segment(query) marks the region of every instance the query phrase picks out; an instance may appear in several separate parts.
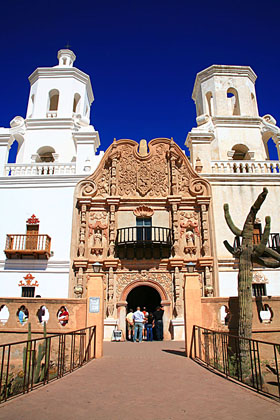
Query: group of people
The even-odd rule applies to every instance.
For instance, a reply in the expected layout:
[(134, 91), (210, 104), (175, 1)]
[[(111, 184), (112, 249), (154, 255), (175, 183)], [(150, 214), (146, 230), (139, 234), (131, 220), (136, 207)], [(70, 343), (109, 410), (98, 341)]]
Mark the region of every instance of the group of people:
[(132, 308), (126, 316), (127, 327), (128, 331), (128, 340), (141, 343), (143, 339), (147, 341), (153, 341), (153, 328), (155, 331), (155, 337), (157, 341), (163, 341), (163, 317), (164, 311), (162, 306), (158, 306), (155, 312), (148, 313), (145, 306), (141, 312), (141, 307), (137, 307), (137, 309), (134, 313)]

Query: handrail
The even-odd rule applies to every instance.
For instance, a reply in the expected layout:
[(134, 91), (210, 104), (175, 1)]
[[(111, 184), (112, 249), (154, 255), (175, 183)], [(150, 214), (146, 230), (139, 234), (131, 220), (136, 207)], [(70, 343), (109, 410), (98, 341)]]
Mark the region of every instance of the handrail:
[(12, 251), (44, 251), (50, 253), (51, 239), (50, 235), (42, 234), (7, 234), (5, 252)]
[[(89, 361), (96, 357), (96, 326), (93, 325), (82, 329), (50, 335), (46, 337), (27, 340), (0, 345), (0, 402), (4, 402), (16, 395), (27, 393), (31, 391), (39, 385), (44, 385), (54, 379), (58, 379), (82, 366)], [(21, 352), (23, 355), (22, 364), (18, 356)]]
[[(267, 244), (267, 247), (273, 249), (273, 250), (277, 250), (280, 246), (280, 234), (278, 233), (270, 233)], [(259, 243), (260, 243), (262, 236), (262, 234), (255, 233), (254, 235), (253, 233), (253, 243), (257, 245)], [(234, 240), (234, 247), (240, 247), (241, 245), (241, 241), (239, 236), (236, 236)]]
[(42, 176), (63, 175), (70, 175), (76, 173), (76, 163), (74, 162), (69, 163), (49, 162), (45, 162), (43, 163), (27, 163), (23, 164), (15, 163), (9, 163), (4, 165), (4, 176)]
[[(222, 373), (226, 376), (243, 383), (259, 392), (276, 398), (280, 400), (280, 379), (279, 375), (280, 369), (280, 344), (237, 336), (225, 331), (217, 331), (199, 326), (193, 325), (192, 350), (191, 357), (196, 361), (202, 362), (206, 367), (210, 367)], [(242, 347), (244, 352), (244, 344), (241, 346), (243, 342), (249, 343), (245, 345), (248, 352), (248, 364), (244, 363), (244, 355), (241, 351)]]
[(117, 245), (126, 244), (149, 243), (153, 244), (156, 243), (170, 245), (172, 244), (172, 229), (164, 227), (146, 226), (137, 226), (135, 227), (128, 227), (117, 229), (117, 234), (116, 243)]

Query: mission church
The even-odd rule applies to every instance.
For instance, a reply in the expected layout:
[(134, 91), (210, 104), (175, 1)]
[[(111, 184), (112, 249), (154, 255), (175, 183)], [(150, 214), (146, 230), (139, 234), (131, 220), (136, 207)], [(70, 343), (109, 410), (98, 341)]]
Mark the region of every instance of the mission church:
[[(190, 152), (190, 158), (172, 139), (164, 138), (137, 141), (125, 139), (115, 140), (105, 152), (97, 153), (100, 143), (99, 134), (89, 120), (90, 108), (94, 98), (89, 76), (74, 66), (75, 54), (69, 49), (58, 51), (58, 63), (55, 67), (38, 68), (29, 76), (30, 88), (26, 117), (16, 116), (10, 121), (10, 128), (0, 128), (0, 186), (1, 190), (0, 265), (0, 290), (1, 304), (11, 298), (65, 299), (87, 299), (96, 271), (101, 276), (103, 292), (102, 298), (104, 339), (110, 340), (114, 329), (126, 330), (125, 319), (128, 309), (143, 305), (151, 312), (160, 304), (164, 307), (164, 339), (185, 339), (185, 289), (189, 273), (196, 273), (197, 287), (202, 302), (216, 306), (211, 326), (223, 326), (229, 298), (237, 295), (237, 281), (238, 267), (236, 261), (224, 246), (223, 241), (238, 245), (241, 238), (233, 236), (224, 219), (223, 204), (228, 203), (233, 220), (241, 229), (251, 206), (264, 187), (268, 187), (268, 196), (259, 213), (254, 233), (254, 242), (259, 243), (263, 230), (265, 216), (271, 215), (272, 227), (268, 246), (275, 250), (279, 245), (280, 224), (277, 198), (280, 192), (279, 160), (269, 160), (268, 140), (275, 143), (279, 159), (280, 130), (271, 114), (259, 116), (255, 88), (256, 74), (249, 66), (213, 65), (197, 74), (192, 95), (196, 108), (196, 125), (187, 135), (186, 144)], [(253, 295), (275, 298), (280, 295), (279, 270), (254, 266)], [(17, 146), (16, 162), (8, 163), (9, 149), (16, 141)], [(189, 299), (188, 314), (197, 311), (196, 300)]]

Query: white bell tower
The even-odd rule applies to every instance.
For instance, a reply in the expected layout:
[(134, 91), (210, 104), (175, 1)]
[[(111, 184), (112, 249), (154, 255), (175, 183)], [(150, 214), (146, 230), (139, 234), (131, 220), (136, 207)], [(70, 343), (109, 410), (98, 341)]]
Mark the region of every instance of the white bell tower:
[(279, 128), (275, 126), (276, 122), (270, 115), (259, 117), (255, 87), (255, 81), (257, 77), (251, 67), (243, 66), (212, 65), (212, 66), (198, 73), (196, 78), (192, 96), (196, 106), (197, 120), (197, 127), (192, 129), (187, 138), (186, 144), (190, 149), (192, 162), (195, 167), (197, 159), (204, 173), (211, 173), (214, 162), (220, 161), (225, 162), (234, 160), (241, 161), (265, 161), (269, 159), (267, 144), (268, 139), (272, 137), (278, 147)]
[(68, 49), (58, 50), (58, 65), (51, 67), (39, 67), (29, 76), (30, 86), (30, 93), (25, 121), (22, 117), (15, 117), (11, 122), (11, 134), (10, 145), (16, 139), (19, 144), (16, 164), (22, 164), (46, 162), (69, 163), (76, 164), (75, 174), (91, 171), (96, 166), (95, 157), (96, 151), (100, 144), (99, 134), (90, 123), (89, 119), (90, 113), (90, 107), (94, 99), (93, 93), (89, 76), (73, 66), (76, 59), (75, 53)]

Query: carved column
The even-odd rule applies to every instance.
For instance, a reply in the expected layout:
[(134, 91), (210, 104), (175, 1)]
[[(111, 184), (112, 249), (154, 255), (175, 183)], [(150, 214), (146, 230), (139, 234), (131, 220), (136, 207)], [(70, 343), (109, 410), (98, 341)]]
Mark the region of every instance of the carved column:
[(181, 278), (180, 271), (178, 266), (175, 267), (174, 277), (175, 301), (175, 305), (176, 317), (178, 318), (182, 318), (183, 316), (183, 291)]
[(170, 196), (169, 198), (168, 196), (168, 202), (171, 207), (172, 222), (173, 232), (173, 256), (174, 258), (178, 257), (179, 253), (179, 240), (180, 236), (179, 225), (179, 218), (178, 205), (181, 201), (181, 197), (174, 197)]
[[(116, 183), (117, 181), (117, 163), (120, 157), (120, 153), (115, 151), (116, 152), (112, 152), (111, 157), (111, 166), (112, 164), (111, 171), (111, 179), (110, 192), (111, 196), (115, 196), (116, 195), (117, 187)], [(116, 145), (114, 141), (113, 146), (113, 148), (116, 148)]]
[(79, 242), (78, 249), (77, 251), (78, 257), (84, 257), (85, 251), (85, 241), (86, 223), (86, 206), (84, 203), (81, 207), (80, 219), (80, 223)]
[(116, 228), (116, 221), (115, 217), (116, 207), (119, 203), (120, 199), (118, 198), (107, 198), (107, 203), (109, 207), (109, 258), (114, 258), (115, 248), (115, 244), (116, 234), (115, 236)]
[(109, 318), (113, 318), (114, 317), (115, 307), (115, 302), (114, 283), (114, 272), (113, 267), (109, 267), (108, 278), (108, 299), (107, 310), (107, 314)]
[(201, 211), (202, 237), (202, 250), (203, 256), (207, 257), (208, 256), (210, 255), (209, 233), (208, 213), (208, 209), (206, 204), (202, 204), (201, 207)]

